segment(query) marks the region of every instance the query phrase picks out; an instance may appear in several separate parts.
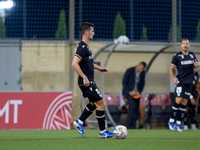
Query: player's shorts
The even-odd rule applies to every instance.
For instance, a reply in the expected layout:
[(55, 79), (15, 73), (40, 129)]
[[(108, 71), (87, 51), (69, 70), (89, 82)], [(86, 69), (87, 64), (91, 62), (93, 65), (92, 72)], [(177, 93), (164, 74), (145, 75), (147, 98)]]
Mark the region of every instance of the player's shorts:
[(90, 81), (90, 85), (88, 87), (86, 86), (79, 85), (80, 88), (82, 92), (84, 98), (88, 97), (89, 101), (92, 102), (96, 102), (102, 99), (103, 99), (102, 95), (99, 89), (94, 81)]
[(191, 84), (186, 84), (180, 83), (176, 86), (175, 91), (175, 97), (179, 97), (186, 98), (184, 99), (190, 100), (190, 96), (192, 91), (193, 85)]

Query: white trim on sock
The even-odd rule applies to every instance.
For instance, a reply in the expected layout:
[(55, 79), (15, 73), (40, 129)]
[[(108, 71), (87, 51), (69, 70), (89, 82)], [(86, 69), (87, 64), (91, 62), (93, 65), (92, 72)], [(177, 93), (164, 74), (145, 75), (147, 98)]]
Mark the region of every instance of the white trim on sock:
[(174, 122), (174, 119), (170, 118), (169, 122)]
[(184, 125), (184, 130), (188, 130), (188, 125)]
[(177, 120), (176, 123), (180, 125), (181, 123), (181, 121)]
[(100, 131), (101, 134), (105, 132), (107, 130), (105, 129), (106, 130)]
[(83, 120), (82, 122), (79, 118), (78, 121), (82, 126), (83, 124)]
[(191, 129), (196, 129), (196, 124), (191, 124)]

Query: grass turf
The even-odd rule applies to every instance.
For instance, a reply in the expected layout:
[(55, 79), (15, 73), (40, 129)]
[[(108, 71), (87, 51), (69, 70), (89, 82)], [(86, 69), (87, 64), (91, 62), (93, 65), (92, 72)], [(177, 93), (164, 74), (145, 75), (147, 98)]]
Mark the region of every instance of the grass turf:
[(0, 150), (118, 150), (122, 149), (127, 150), (171, 150), (178, 150), (176, 149), (186, 150), (191, 149), (191, 150), (200, 148), (200, 130), (190, 130), (181, 132), (166, 130), (128, 130), (128, 136), (124, 139), (116, 139), (115, 137), (108, 139), (103, 139), (98, 136), (99, 130), (93, 129), (86, 129), (85, 131), (86, 137), (82, 137), (76, 130), (0, 130)]

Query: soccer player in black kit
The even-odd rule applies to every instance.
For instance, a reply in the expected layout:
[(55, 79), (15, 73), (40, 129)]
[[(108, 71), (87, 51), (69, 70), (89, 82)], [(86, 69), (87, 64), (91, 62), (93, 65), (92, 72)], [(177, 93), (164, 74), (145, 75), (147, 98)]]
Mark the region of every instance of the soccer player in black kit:
[[(175, 126), (179, 132), (182, 132), (181, 123), (182, 118), (184, 117), (186, 108), (187, 106), (188, 100), (190, 100), (190, 96), (192, 91), (194, 74), (193, 67), (199, 67), (199, 62), (194, 53), (189, 51), (190, 44), (188, 39), (182, 39), (181, 41), (181, 45), (180, 45), (182, 50), (178, 53), (176, 53), (173, 57), (169, 71), (169, 73), (172, 79), (174, 84), (176, 84), (175, 93), (175, 102), (173, 106), (172, 104), (172, 111), (170, 119), (168, 125), (169, 123), (169, 129), (171, 130), (175, 130)], [(178, 72), (178, 74), (175, 78), (174, 73), (177, 68)], [(175, 122), (175, 118), (176, 120), (176, 125)]]
[(82, 136), (86, 136), (84, 132), (83, 125), (84, 121), (91, 115), (94, 110), (96, 110), (96, 117), (98, 121), (98, 124), (100, 129), (99, 136), (105, 138), (109, 138), (115, 135), (115, 134), (110, 132), (106, 130), (105, 125), (105, 108), (106, 106), (102, 98), (101, 92), (100, 91), (96, 85), (94, 81), (94, 69), (96, 69), (106, 74), (108, 73), (108, 69), (103, 67), (97, 66), (99, 65), (94, 64), (92, 51), (89, 45), (90, 40), (92, 40), (95, 33), (94, 32), (94, 25), (90, 23), (86, 22), (84, 22), (80, 25), (80, 29), (82, 36), (82, 40), (79, 44), (77, 48), (77, 50), (72, 63), (72, 66), (79, 76), (78, 80), (78, 84), (81, 90), (84, 97), (88, 97), (89, 101), (90, 102), (86, 105), (84, 110), (78, 120), (74, 121), (73, 124), (74, 126)]

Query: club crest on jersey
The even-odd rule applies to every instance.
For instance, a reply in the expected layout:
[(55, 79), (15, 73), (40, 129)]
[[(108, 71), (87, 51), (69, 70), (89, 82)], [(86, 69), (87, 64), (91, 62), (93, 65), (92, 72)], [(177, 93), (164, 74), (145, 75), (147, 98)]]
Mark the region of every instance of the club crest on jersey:
[(184, 59), (184, 55), (182, 54), (177, 55), (179, 56), (183, 59)]
[(191, 54), (190, 55), (190, 56), (193, 60), (194, 56)]

